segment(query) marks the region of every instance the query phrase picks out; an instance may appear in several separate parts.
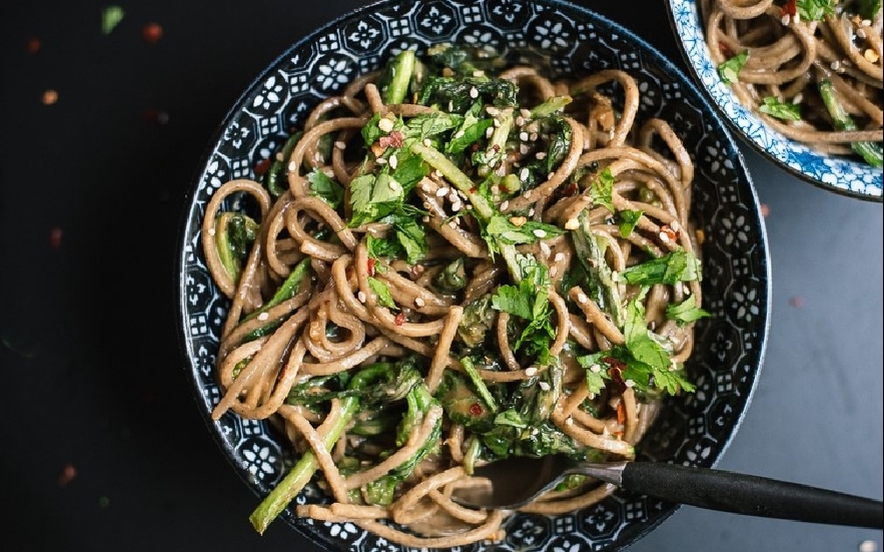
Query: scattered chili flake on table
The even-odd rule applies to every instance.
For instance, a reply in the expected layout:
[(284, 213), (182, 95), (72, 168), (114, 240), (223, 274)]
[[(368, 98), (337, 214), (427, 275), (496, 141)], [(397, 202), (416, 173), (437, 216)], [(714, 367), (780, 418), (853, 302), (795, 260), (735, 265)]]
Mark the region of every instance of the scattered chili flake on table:
[(60, 248), (63, 235), (62, 229), (58, 227), (53, 227), (50, 232), (49, 240), (49, 244), (51, 248), (57, 250)]
[(41, 46), (41, 40), (37, 37), (32, 37), (27, 41), (26, 48), (28, 53), (32, 54), (36, 54), (40, 50)]
[(146, 123), (154, 123), (164, 125), (168, 123), (169, 119), (169, 114), (165, 111), (153, 108), (143, 109), (142, 114), (142, 120)]
[(802, 307), (804, 303), (804, 299), (800, 296), (791, 296), (789, 302), (792, 307), (798, 308)]
[(762, 217), (766, 217), (769, 215), (770, 211), (769, 205), (763, 202), (760, 206), (760, 210)]
[(58, 92), (52, 89), (49, 89), (43, 92), (42, 99), (42, 103), (45, 105), (51, 105), (55, 104), (58, 100)]
[(77, 475), (77, 472), (73, 465), (67, 463), (63, 468), (58, 478), (59, 486), (64, 487), (68, 485)]
[(153, 22), (145, 25), (142, 30), (142, 36), (144, 40), (150, 44), (154, 44), (158, 42), (162, 37), (163, 33), (163, 28), (157, 23)]

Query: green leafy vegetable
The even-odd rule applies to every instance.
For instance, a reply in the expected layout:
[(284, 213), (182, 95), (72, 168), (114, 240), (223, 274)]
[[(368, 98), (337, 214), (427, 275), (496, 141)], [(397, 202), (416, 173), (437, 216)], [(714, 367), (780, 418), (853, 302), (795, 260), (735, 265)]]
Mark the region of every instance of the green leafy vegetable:
[(786, 103), (782, 102), (777, 98), (773, 96), (766, 96), (758, 107), (759, 112), (764, 113), (773, 117), (784, 120), (801, 120), (801, 113), (800, 104), (794, 103)]
[(749, 52), (746, 50), (730, 58), (718, 66), (718, 73), (724, 84), (729, 85), (739, 81), (739, 73), (745, 64), (748, 58)]

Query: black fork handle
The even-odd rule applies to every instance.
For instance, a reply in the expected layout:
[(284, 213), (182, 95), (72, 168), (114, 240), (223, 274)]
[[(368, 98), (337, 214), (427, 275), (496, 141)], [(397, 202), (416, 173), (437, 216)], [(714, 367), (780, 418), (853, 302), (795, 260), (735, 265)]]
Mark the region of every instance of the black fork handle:
[(730, 472), (716, 469), (691, 467), (673, 464), (649, 462), (627, 462), (621, 473), (621, 488), (669, 501), (703, 508), (747, 515), (807, 522), (878, 529), (884, 528), (884, 508), (881, 501), (820, 488), (757, 476)]

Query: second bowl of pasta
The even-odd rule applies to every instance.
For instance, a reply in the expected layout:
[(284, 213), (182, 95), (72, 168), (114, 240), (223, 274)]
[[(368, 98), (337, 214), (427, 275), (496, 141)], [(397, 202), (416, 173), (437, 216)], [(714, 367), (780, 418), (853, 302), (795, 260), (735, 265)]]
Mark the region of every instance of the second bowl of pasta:
[(437, 549), (553, 550), (575, 546), (618, 551), (671, 516), (678, 506), (578, 477), (517, 512), (468, 509), (450, 499), (456, 487), (470, 484), (473, 467), (507, 456), (559, 454), (602, 460), (635, 459), (712, 467), (724, 453), (749, 403), (762, 365), (769, 319), (769, 261), (759, 203), (739, 150), (723, 122), (690, 81), (640, 37), (589, 10), (559, 1), (479, 2), (386, 0), (344, 16), (296, 43), (257, 77), (219, 129), (199, 170), (182, 230), (180, 298), (182, 341), (199, 409), (224, 453), (258, 498), (249, 521), (258, 534), (272, 523), (287, 523), (305, 538), (328, 550)]
[(735, 2), (731, 0), (666, 0), (674, 34), (693, 77), (735, 132), (761, 155), (802, 180), (832, 192), (869, 201), (882, 202), (882, 127), (884, 95), (882, 77), (882, 3), (850, 0), (809, 1), (803, 0)]

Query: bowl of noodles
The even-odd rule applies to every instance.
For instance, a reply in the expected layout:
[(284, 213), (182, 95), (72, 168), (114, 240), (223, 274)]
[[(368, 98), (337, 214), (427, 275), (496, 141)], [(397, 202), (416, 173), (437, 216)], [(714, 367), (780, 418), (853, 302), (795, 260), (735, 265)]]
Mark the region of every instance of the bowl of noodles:
[(838, 194), (876, 202), (882, 202), (882, 104), (884, 97), (882, 74), (882, 2), (859, 0), (751, 0), (747, 2), (728, 0), (667, 0), (670, 20), (676, 40), (696, 82), (736, 133), (761, 155), (802, 180)]
[(559, 1), (481, 2), (386, 0), (345, 15), (293, 44), (260, 74), (222, 122), (197, 172), (181, 230), (180, 315), (182, 346), (200, 414), (236, 472), (257, 496), (249, 522), (259, 536), (271, 523), (289, 524), (300, 536), (327, 550), (428, 549), (493, 550), (622, 549), (662, 523), (678, 506), (576, 476), (518, 512), (468, 509), (456, 501), (456, 489), (472, 484), (473, 468), (506, 456), (561, 454), (600, 461), (631, 459), (711, 467), (723, 456), (748, 406), (762, 366), (769, 321), (770, 276), (767, 243), (756, 193), (739, 150), (720, 117), (679, 70), (633, 32), (586, 9)]

